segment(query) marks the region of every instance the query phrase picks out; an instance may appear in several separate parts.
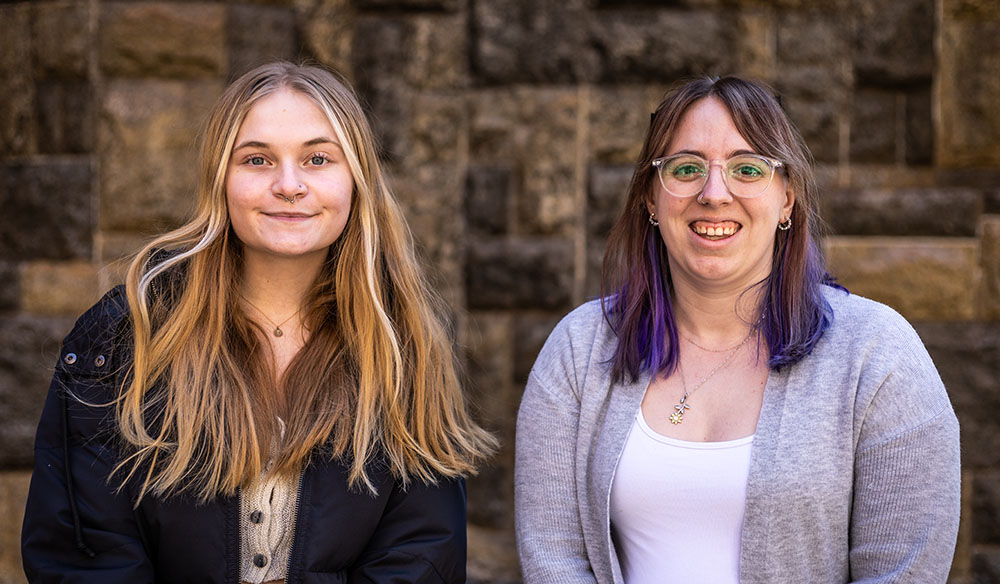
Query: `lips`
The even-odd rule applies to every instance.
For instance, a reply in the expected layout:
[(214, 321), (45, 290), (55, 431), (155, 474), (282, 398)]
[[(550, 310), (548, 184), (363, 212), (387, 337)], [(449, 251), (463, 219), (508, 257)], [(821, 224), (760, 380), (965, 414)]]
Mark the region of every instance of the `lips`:
[(717, 222), (701, 221), (695, 221), (690, 224), (690, 229), (699, 236), (706, 239), (714, 241), (725, 239), (732, 236), (741, 229), (741, 224), (731, 221), (721, 221)]

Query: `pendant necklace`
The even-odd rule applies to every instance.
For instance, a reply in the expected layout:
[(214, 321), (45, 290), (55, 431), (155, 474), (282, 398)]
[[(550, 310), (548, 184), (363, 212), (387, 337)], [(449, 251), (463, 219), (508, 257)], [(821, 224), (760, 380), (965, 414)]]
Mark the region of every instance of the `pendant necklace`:
[(285, 319), (278, 324), (268, 317), (266, 313), (244, 296), (241, 295), (244, 300), (268, 321), (272, 325), (275, 327), (272, 333), (274, 337), (282, 337), (284, 333), (281, 327), (294, 317), (299, 314), (301, 307), (290, 316)]
[[(755, 327), (752, 327), (746, 338), (740, 343), (731, 349), (727, 357), (714, 369), (692, 389), (688, 390), (680, 359), (678, 361), (678, 370), (680, 374), (684, 393), (678, 404), (674, 406), (674, 411), (669, 417), (670, 422), (675, 425), (681, 424), (683, 421), (685, 410), (691, 409), (686, 400), (732, 360), (739, 351), (749, 340), (753, 334)], [(696, 346), (701, 347), (691, 341), (685, 336), (687, 340)], [(708, 349), (703, 349), (712, 352), (722, 352)]]

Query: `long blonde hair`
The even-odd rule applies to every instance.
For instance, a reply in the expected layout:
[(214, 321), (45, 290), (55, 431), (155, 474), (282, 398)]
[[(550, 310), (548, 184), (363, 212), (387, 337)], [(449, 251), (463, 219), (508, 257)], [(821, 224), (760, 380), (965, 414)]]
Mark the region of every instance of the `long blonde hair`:
[[(348, 464), (350, 486), (375, 490), (368, 471), (373, 462), (388, 468), (398, 480), (429, 482), (473, 473), (475, 463), (495, 450), (496, 440), (471, 419), (462, 394), (450, 341), (438, 313), (440, 306), (420, 272), (411, 235), (382, 173), (370, 124), (348, 83), (323, 68), (278, 62), (253, 69), (230, 85), (213, 109), (202, 139), (197, 207), (193, 220), (149, 243), (130, 264), (126, 284), (134, 338), (132, 367), (116, 405), (117, 422), (128, 453), (119, 466), (124, 482), (139, 480), (139, 499), (150, 492), (162, 497), (187, 492), (202, 501), (231, 493), (257, 479), (272, 455), (275, 472), (294, 472), (318, 453)], [(292, 89), (312, 100), (327, 116), (343, 148), (355, 182), (349, 219), (311, 291), (302, 315), (310, 337), (285, 371), (276, 392), (270, 348), (239, 302), (241, 244), (230, 227), (225, 194), (226, 174), (236, 135), (248, 111), (258, 100), (281, 89)], [(274, 413), (280, 412), (286, 425), (282, 438)]]

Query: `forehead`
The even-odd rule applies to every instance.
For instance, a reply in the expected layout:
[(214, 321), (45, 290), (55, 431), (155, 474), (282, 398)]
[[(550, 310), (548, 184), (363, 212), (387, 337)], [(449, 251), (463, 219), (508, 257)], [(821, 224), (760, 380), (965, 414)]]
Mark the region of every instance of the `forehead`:
[(286, 88), (283, 88), (256, 101), (248, 111), (237, 134), (237, 142), (248, 139), (258, 140), (269, 143), (276, 141), (295, 141), (300, 139), (304, 142), (320, 136), (335, 138), (336, 133), (329, 119), (321, 108), (307, 96), (301, 92)]
[(691, 104), (681, 116), (667, 146), (667, 155), (682, 151), (691, 151), (701, 153), (710, 157), (725, 157), (736, 151), (745, 150), (752, 151), (754, 150), (739, 132), (728, 109), (721, 100), (713, 96), (708, 96)]

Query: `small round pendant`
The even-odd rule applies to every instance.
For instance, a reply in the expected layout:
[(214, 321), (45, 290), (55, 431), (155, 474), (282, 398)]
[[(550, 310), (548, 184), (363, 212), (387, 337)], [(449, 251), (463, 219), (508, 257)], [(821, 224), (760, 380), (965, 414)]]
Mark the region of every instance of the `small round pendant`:
[(276, 328), (273, 332), (273, 334), (275, 337), (279, 337), (283, 336), (283, 332), (280, 328)]

